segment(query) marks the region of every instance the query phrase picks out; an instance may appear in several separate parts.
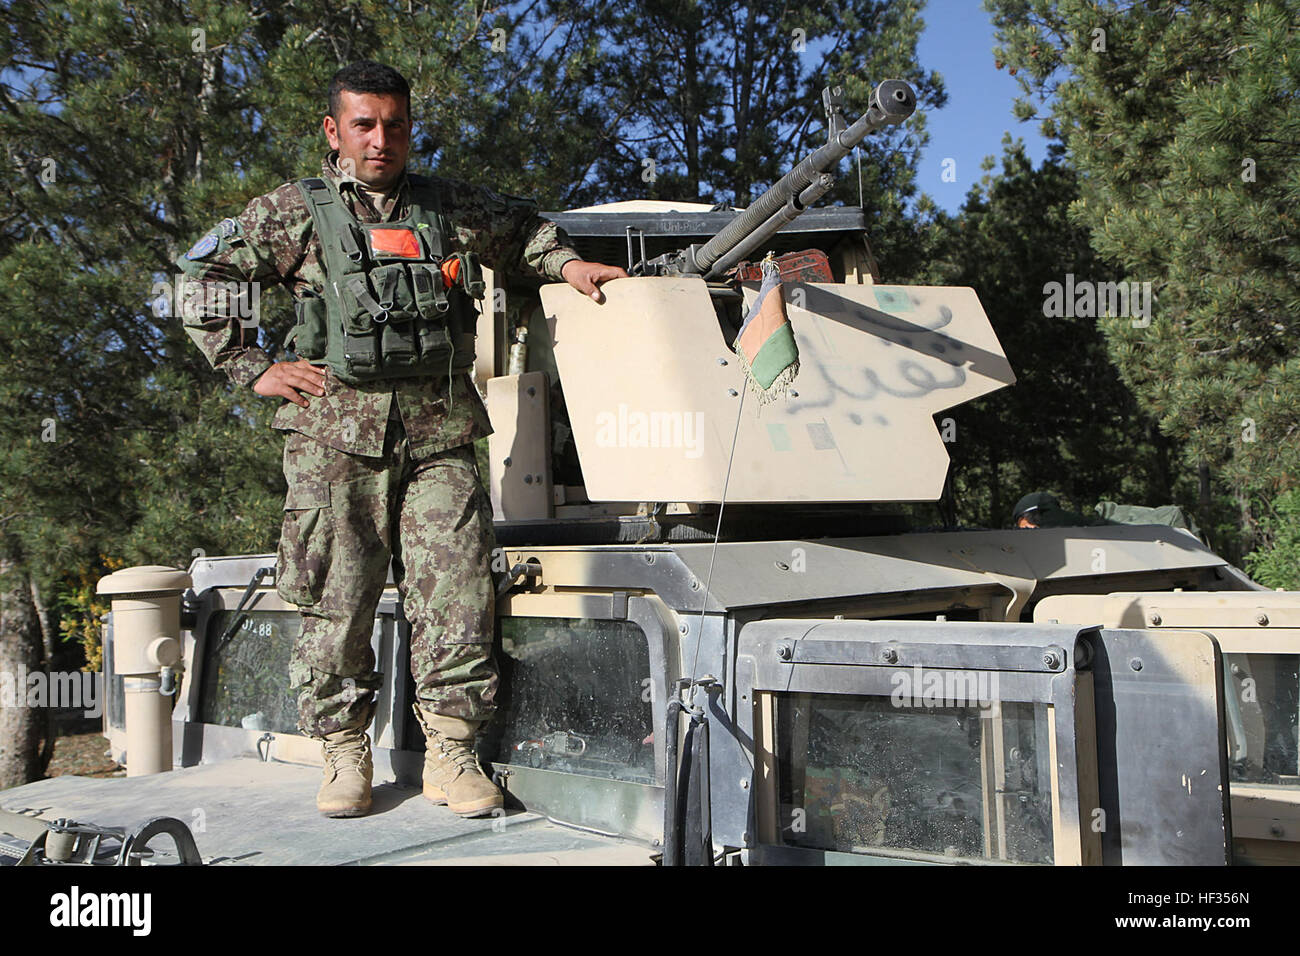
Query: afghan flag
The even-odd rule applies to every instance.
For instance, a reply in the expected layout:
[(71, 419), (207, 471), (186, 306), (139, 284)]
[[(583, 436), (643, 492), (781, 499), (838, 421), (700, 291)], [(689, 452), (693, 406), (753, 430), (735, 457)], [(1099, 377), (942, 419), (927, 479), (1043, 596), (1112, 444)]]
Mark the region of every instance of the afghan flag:
[(748, 387), (757, 394), (761, 406), (783, 395), (797, 376), (799, 369), (799, 356), (791, 325), (786, 314), (782, 283), (777, 265), (770, 254), (761, 262), (762, 280), (758, 296), (745, 318), (735, 343), (735, 347), (745, 373)]

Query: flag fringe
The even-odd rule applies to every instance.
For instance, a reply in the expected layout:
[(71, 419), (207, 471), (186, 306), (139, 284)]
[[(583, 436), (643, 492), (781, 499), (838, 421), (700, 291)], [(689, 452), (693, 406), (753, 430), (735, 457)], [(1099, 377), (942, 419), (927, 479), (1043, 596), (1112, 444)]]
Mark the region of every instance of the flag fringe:
[(744, 373), (747, 387), (756, 397), (761, 407), (786, 396), (800, 370), (800, 361), (798, 357), (777, 376), (766, 390), (755, 378), (748, 359), (742, 349), (736, 349), (735, 354)]

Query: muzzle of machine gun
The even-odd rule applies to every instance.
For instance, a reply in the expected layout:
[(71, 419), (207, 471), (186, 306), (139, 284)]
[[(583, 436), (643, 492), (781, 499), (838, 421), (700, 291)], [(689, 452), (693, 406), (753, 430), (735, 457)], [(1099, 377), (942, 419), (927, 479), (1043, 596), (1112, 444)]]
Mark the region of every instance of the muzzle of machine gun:
[(913, 114), (916, 104), (915, 91), (902, 80), (885, 80), (873, 90), (866, 113), (854, 123), (846, 127), (838, 111), (840, 91), (828, 88), (823, 95), (828, 115), (828, 142), (801, 161), (710, 240), (637, 264), (632, 271), (637, 275), (698, 275), (715, 281), (827, 193), (835, 183), (834, 169), (867, 135), (884, 127), (901, 124)]

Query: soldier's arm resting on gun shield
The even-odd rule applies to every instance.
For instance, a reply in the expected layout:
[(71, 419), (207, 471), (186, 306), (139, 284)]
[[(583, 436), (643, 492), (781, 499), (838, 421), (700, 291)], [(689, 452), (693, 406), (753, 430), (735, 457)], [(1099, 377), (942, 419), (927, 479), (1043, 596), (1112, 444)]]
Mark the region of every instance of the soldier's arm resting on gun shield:
[(458, 238), (466, 249), (477, 253), (487, 265), (502, 264), (509, 270), (520, 264), (543, 278), (566, 282), (598, 303), (603, 303), (605, 298), (598, 286), (609, 280), (628, 276), (621, 267), (582, 260), (562, 228), (539, 215), (537, 205), (532, 200), (498, 194), (490, 190), (445, 180), (444, 208), (457, 224)]
[(627, 271), (620, 267), (576, 259), (571, 259), (562, 266), (561, 271), (565, 281), (578, 291), (589, 296), (598, 303), (604, 303), (605, 297), (599, 286), (605, 282), (615, 278), (628, 277)]

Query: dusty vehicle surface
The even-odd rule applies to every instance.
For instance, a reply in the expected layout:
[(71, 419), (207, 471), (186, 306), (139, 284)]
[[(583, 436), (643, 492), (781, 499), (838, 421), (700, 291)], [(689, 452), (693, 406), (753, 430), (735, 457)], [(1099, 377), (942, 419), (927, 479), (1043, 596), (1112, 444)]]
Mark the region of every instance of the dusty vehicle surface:
[[(413, 863), (840, 863), (1225, 864), (1300, 860), (1300, 771), (1295, 737), (1300, 700), (1300, 605), (1295, 594), (1264, 591), (1190, 535), (1159, 525), (910, 533), (890, 505), (939, 498), (948, 464), (938, 414), (1015, 381), (974, 290), (882, 285), (856, 208), (791, 209), (822, 173), (815, 168), (744, 222), (732, 252), (763, 223), (776, 224), (748, 249), (701, 266), (700, 250), (742, 216), (690, 203), (625, 203), (555, 214), (586, 259), (613, 261), (626, 250), (633, 277), (608, 283), (603, 307), (562, 286), (504, 285), (488, 272), (476, 365), (493, 423), (487, 469), (497, 528), (499, 712), (479, 743), (508, 799), (504, 814), (466, 821), (420, 798), (423, 737), (412, 713), (406, 626), (391, 579), (374, 621), (373, 643), (384, 679), (375, 720), (375, 812), (355, 821), (322, 820), (311, 805), (321, 762), (319, 744), (299, 734), (286, 671), (299, 617), (274, 591), (275, 555), (199, 556), (185, 573), (158, 568), (118, 572), (101, 587), (118, 595), (106, 633), (106, 733), (126, 780), (55, 778), (0, 793), (0, 862)], [(770, 251), (777, 255), (802, 368), (789, 393), (760, 409), (729, 346), (760, 284), (716, 275)]]

